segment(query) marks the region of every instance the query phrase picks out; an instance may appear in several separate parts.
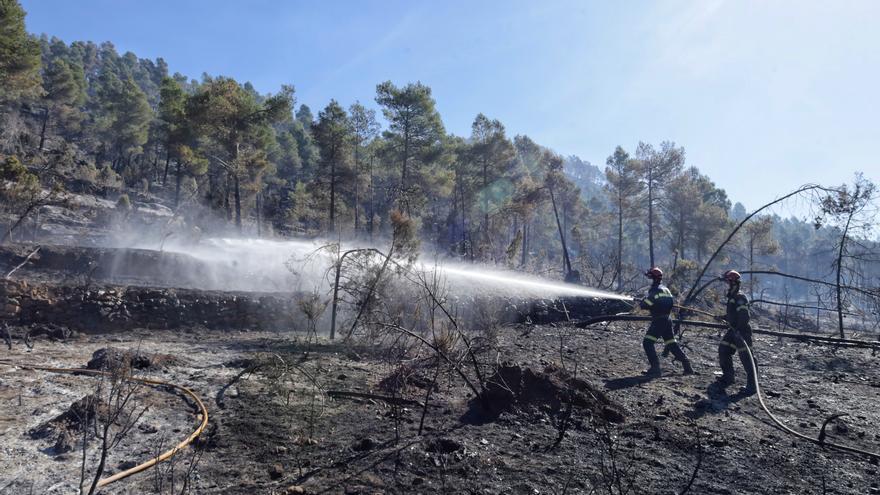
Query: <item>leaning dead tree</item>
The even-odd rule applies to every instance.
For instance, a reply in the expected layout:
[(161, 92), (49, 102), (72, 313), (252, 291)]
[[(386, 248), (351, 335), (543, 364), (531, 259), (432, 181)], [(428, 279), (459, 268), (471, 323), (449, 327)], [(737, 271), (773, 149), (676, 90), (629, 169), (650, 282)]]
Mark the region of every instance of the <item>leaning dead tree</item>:
[(15, 230), (25, 222), (34, 212), (38, 212), (43, 206), (58, 205), (65, 203), (64, 191), (60, 183), (52, 183), (49, 189), (44, 189), (39, 176), (29, 170), (14, 157), (8, 157), (0, 163), (0, 211), (5, 210), (12, 214), (14, 219), (9, 225), (5, 227), (0, 235), (0, 246), (9, 240)]
[[(750, 220), (761, 212), (792, 197), (809, 192), (813, 192), (826, 191), (831, 192), (836, 190), (831, 189), (815, 184), (807, 184), (762, 206), (748, 214), (736, 225), (722, 242), (718, 246), (704, 265), (694, 280), (684, 299), (683, 306), (687, 307), (692, 305), (696, 300), (699, 294), (718, 279), (713, 277), (702, 285), (699, 285), (704, 278), (710, 267), (724, 249), (736, 235), (746, 224)], [(676, 324), (675, 329), (676, 334), (681, 334), (681, 328), (680, 324)], [(684, 316), (688, 313), (684, 308), (680, 313)]]
[(697, 289), (700, 282), (704, 277), (709, 268), (727, 245), (742, 228), (746, 223), (762, 211), (787, 199), (809, 191), (828, 190), (820, 185), (808, 184), (797, 189), (764, 205), (750, 213), (734, 227), (725, 239), (720, 243), (703, 267), (691, 286), (684, 299), (684, 306), (692, 304), (699, 293)]
[(376, 276), (376, 284), (384, 272), (384, 267), (386, 267), (392, 253), (389, 252), (387, 256), (376, 248), (359, 248), (341, 252), (333, 268), (335, 273), (334, 278), (333, 289), (331, 301), (331, 313), (330, 340), (335, 339), (337, 316), (340, 296), (341, 280), (346, 260), (349, 256), (365, 255), (374, 254), (384, 257), (383, 267)]
[[(393, 265), (401, 271), (405, 273), (416, 259), (419, 243), (412, 220), (403, 213), (395, 211), (390, 215), (393, 230), (391, 244), (387, 253), (374, 248), (363, 248), (339, 251), (339, 246), (335, 246), (338, 253), (338, 258), (332, 269), (334, 274), (331, 303), (331, 319), (330, 338), (335, 339), (339, 303), (342, 292), (348, 292), (355, 298), (356, 314), (346, 335), (346, 340), (351, 337), (365, 313), (370, 308), (380, 284), (385, 281), (389, 266)], [(347, 259), (354, 259), (361, 262), (365, 279), (355, 280), (351, 283), (344, 283), (345, 265)], [(377, 256), (383, 260), (377, 269), (371, 269), (370, 262)]]
[[(873, 219), (876, 212), (872, 209), (876, 186), (861, 175), (857, 175), (855, 186), (849, 187), (829, 188), (817, 185), (806, 185), (759, 208), (748, 215), (735, 226), (722, 243), (718, 246), (695, 279), (684, 299), (684, 306), (689, 306), (695, 302), (698, 295), (716, 280), (714, 277), (700, 285), (705, 279), (706, 272), (727, 245), (749, 220), (762, 211), (791, 197), (807, 192), (824, 192), (825, 196), (819, 199), (820, 213), (816, 219), (816, 229), (827, 223), (836, 226), (841, 234), (836, 246), (837, 256), (834, 265), (837, 280), (833, 283), (774, 271), (758, 270), (743, 270), (742, 274), (765, 274), (778, 275), (817, 284), (833, 286), (836, 294), (836, 306), (838, 317), (838, 330), (841, 338), (844, 338), (845, 292), (852, 291), (860, 293), (873, 299), (878, 297), (878, 292), (846, 284), (843, 276), (847, 261), (857, 257), (847, 249), (855, 242), (855, 233), (860, 232), (867, 233), (873, 226)], [(675, 331), (679, 333), (680, 327)]]

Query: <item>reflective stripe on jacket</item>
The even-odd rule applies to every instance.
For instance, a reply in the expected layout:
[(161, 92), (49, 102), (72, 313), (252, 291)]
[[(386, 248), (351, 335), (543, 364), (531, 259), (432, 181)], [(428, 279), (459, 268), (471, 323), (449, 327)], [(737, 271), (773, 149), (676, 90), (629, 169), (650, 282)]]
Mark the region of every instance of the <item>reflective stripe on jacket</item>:
[(652, 317), (667, 317), (670, 313), (674, 305), (674, 297), (667, 287), (661, 284), (656, 284), (651, 286), (645, 298), (641, 301), (640, 306), (642, 309), (646, 309), (650, 311)]

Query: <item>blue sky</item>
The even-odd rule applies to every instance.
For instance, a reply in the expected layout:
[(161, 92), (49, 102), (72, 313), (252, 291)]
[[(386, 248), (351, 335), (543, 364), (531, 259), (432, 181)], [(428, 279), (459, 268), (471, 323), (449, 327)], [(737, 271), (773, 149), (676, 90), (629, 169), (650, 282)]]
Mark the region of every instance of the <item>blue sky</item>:
[(316, 114), (332, 97), (346, 105), (356, 100), (372, 105), (376, 84), (389, 79), (399, 84), (418, 80), (431, 86), (448, 131), (465, 136), (477, 112), (502, 120), (511, 135), (523, 133), (563, 154), (573, 154), (600, 166), (618, 143), (632, 152), (639, 141), (673, 140), (687, 149), (688, 163), (698, 167), (750, 209), (809, 181), (835, 185), (850, 180), (857, 170), (880, 182), (880, 95), (880, 2), (671, 0), (612, 2), (558, 1), (249, 1), (23, 0), (29, 30), (70, 40), (112, 41), (120, 52), (131, 51), (144, 58), (164, 57), (172, 70), (197, 78), (204, 72), (250, 81), (262, 92), (276, 91), (282, 84), (295, 84), (298, 102), (308, 104)]

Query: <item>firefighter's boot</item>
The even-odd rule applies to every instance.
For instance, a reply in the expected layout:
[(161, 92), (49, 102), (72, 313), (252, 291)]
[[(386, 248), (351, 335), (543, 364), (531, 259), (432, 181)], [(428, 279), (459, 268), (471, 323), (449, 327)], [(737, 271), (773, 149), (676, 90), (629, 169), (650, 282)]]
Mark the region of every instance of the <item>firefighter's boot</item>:
[(650, 366), (643, 374), (650, 377), (658, 377), (662, 374), (660, 366), (660, 362), (656, 351), (655, 344), (652, 340), (645, 339), (643, 342), (643, 347)]
[(677, 343), (671, 343), (668, 347), (673, 356), (682, 363), (684, 375), (691, 375), (695, 374), (695, 373), (688, 358)]
[(741, 362), (745, 370), (747, 378), (747, 385), (739, 392), (744, 395), (752, 395), (757, 392), (756, 369), (749, 352), (744, 350), (738, 353)]
[(734, 372), (732, 356), (733, 355), (723, 352), (719, 354), (719, 363), (723, 374), (716, 380), (721, 387), (726, 387), (732, 385), (734, 382)]

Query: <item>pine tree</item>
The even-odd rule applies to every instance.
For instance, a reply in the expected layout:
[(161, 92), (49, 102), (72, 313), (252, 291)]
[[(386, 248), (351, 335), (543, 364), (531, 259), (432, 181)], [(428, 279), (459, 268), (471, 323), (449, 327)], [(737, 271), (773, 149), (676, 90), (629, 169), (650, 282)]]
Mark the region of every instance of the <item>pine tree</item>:
[[(96, 136), (103, 144), (102, 156), (110, 158), (114, 170), (121, 171), (131, 163), (132, 156), (141, 152), (147, 140), (149, 127), (153, 114), (145, 95), (130, 76), (122, 80), (112, 71), (112, 62), (103, 67), (97, 83), (96, 95), (93, 101), (94, 122), (93, 123)], [(104, 47), (105, 54), (109, 51), (109, 47)]]
[[(234, 215), (236, 228), (242, 231), (242, 179), (252, 179), (259, 196), (261, 187), (260, 181), (262, 172), (268, 164), (266, 154), (274, 142), (274, 129), (271, 125), (289, 120), (293, 103), (293, 88), (285, 85), (280, 92), (261, 101), (235, 81), (228, 78), (206, 79), (191, 100), (187, 111), (199, 128), (219, 146), (224, 156), (213, 155), (213, 161), (221, 166), (225, 172), (227, 181), (226, 196), (231, 191), (234, 195)], [(227, 217), (232, 215), (227, 205)]]
[(130, 164), (131, 155), (141, 153), (142, 147), (147, 141), (149, 125), (153, 117), (153, 113), (148, 103), (146, 95), (135, 82), (133, 78), (129, 77), (123, 81), (121, 89), (114, 104), (114, 122), (112, 127), (114, 132), (117, 152), (126, 159), (126, 165)]
[(26, 32), (24, 20), (26, 14), (17, 0), (0, 0), (0, 103), (7, 103), (25, 98), (37, 96), (40, 92), (40, 47), (38, 41), (34, 39)]
[[(773, 238), (772, 232), (774, 223), (773, 217), (769, 216), (763, 216), (751, 219), (743, 228), (745, 249), (748, 261), (748, 268), (750, 272), (756, 270), (755, 261), (756, 255), (764, 256), (777, 253), (780, 244)], [(749, 299), (754, 300), (758, 280), (754, 273), (749, 273)]]
[(616, 267), (617, 290), (622, 290), (623, 278), (622, 269), (624, 219), (631, 214), (631, 206), (635, 197), (642, 192), (643, 185), (639, 179), (640, 175), (639, 165), (636, 160), (631, 159), (629, 155), (622, 147), (618, 146), (613, 155), (609, 156), (606, 162), (606, 177), (608, 182), (607, 189), (618, 215)]
[(658, 150), (649, 144), (641, 142), (637, 146), (636, 156), (640, 163), (641, 177), (646, 193), (646, 203), (648, 212), (647, 219), (647, 225), (649, 245), (649, 257), (651, 267), (656, 266), (655, 255), (656, 210), (664, 192), (667, 183), (682, 171), (685, 159), (685, 153), (684, 148), (677, 148), (673, 142), (663, 141)]
[(435, 102), (432, 97), (430, 88), (420, 83), (411, 83), (401, 88), (387, 81), (378, 85), (376, 101), (382, 108), (383, 114), (389, 123), (389, 128), (384, 134), (394, 155), (395, 161), (400, 164), (400, 179), (396, 187), (395, 198), (400, 209), (409, 215), (412, 214), (412, 204), (420, 197), (418, 185), (414, 184), (412, 175), (419, 172), (422, 165), (431, 158), (432, 153), (436, 153), (445, 132), (440, 116), (436, 109)]
[(353, 181), (354, 187), (354, 227), (356, 234), (360, 228), (361, 182), (361, 170), (364, 168), (362, 164), (364, 157), (364, 148), (379, 132), (380, 126), (376, 120), (374, 110), (365, 108), (362, 104), (356, 102), (350, 106), (349, 111), (352, 130), (354, 159), (354, 177)]
[(673, 251), (675, 262), (687, 258), (685, 251), (686, 247), (692, 242), (698, 212), (702, 205), (702, 194), (692, 174), (688, 173), (683, 173), (671, 180), (668, 185), (667, 201), (663, 205), (662, 211), (669, 233), (670, 246)]
[(326, 183), (329, 190), (329, 233), (337, 233), (337, 194), (344, 182), (349, 182), (352, 174), (350, 163), (353, 140), (351, 123), (346, 112), (335, 100), (331, 100), (329, 104), (319, 114), (318, 120), (313, 128), (315, 139), (319, 147), (321, 156), (321, 167), (323, 172), (319, 176), (326, 179)]
[(44, 111), (41, 125), (40, 138), (38, 149), (43, 150), (47, 129), (52, 119), (58, 122), (60, 127), (65, 127), (69, 129), (75, 129), (81, 119), (81, 114), (79, 107), (83, 105), (86, 97), (85, 88), (85, 83), (81, 67), (71, 65), (63, 59), (56, 58), (51, 63), (44, 76), (44, 83), (45, 93), (43, 97)]
[(483, 228), (484, 242), (489, 242), (489, 222), (490, 204), (494, 198), (496, 204), (507, 199), (512, 191), (500, 191), (496, 182), (503, 177), (510, 179), (514, 163), (515, 151), (512, 143), (506, 138), (504, 125), (498, 120), (490, 120), (480, 112), (472, 123), (471, 146), (470, 152), (474, 168), (474, 172), (478, 173), (481, 186), (479, 194), (481, 198), (481, 208), (483, 216)]
[[(167, 77), (162, 80), (160, 91), (160, 99), (158, 107), (158, 131), (164, 141), (165, 153), (165, 163), (162, 183), (166, 184), (171, 159), (173, 154), (180, 151), (176, 148), (185, 143), (190, 125), (186, 114), (187, 96), (184, 92), (179, 82), (171, 78)], [(179, 200), (176, 194), (175, 205)], [(178, 172), (178, 184), (180, 181), (180, 177)]]

